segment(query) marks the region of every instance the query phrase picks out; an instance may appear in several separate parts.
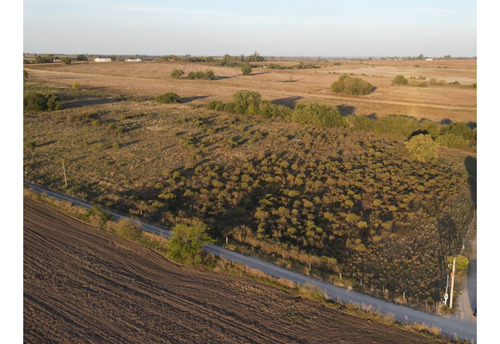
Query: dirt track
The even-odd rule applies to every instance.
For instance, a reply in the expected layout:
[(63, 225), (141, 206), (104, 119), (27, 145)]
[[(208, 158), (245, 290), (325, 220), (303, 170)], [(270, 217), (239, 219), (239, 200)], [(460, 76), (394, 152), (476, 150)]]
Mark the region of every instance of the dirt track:
[(434, 343), (434, 339), (375, 323), (301, 299), (267, 286), (226, 275), (179, 266), (146, 249), (115, 235), (91, 227), (50, 208), (25, 198), (24, 209), (24, 341), (30, 343), (94, 343), (344, 343)]

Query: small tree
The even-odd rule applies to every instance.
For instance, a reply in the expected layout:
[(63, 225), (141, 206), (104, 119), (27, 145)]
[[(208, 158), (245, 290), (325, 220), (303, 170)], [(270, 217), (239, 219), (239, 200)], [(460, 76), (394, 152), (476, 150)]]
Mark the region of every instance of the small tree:
[(61, 62), (63, 62), (63, 63), (68, 65), (71, 64), (72, 59), (69, 57), (63, 57), (61, 58)]
[(333, 92), (354, 95), (363, 95), (370, 94), (374, 89), (373, 85), (366, 81), (359, 78), (352, 78), (346, 74), (342, 74), (337, 81), (331, 84), (331, 88)]
[(394, 79), (393, 78), (392, 85), (408, 85), (408, 80), (402, 75), (397, 75)]
[(437, 157), (437, 150), (438, 144), (434, 141), (430, 135), (419, 134), (412, 137), (405, 144), (411, 158), (421, 162), (427, 162)]
[(245, 90), (241, 90), (231, 96), (235, 105), (236, 112), (243, 114), (249, 113), (249, 108), (255, 113), (259, 112), (261, 101), (261, 95), (257, 92)]
[(175, 70), (174, 70), (170, 73), (170, 77), (175, 79), (179, 79), (183, 74), (184, 76), (184, 71), (177, 69)]
[(81, 54), (79, 54), (78, 56), (77, 54), (76, 61), (88, 61), (87, 57), (85, 55)]
[(244, 63), (241, 69), (242, 70), (242, 74), (245, 75), (250, 75), (252, 73), (252, 69), (249, 63)]
[(190, 265), (197, 265), (201, 263), (202, 251), (202, 247), (207, 244), (213, 243), (215, 241), (208, 235), (208, 229), (205, 224), (200, 221), (196, 221), (191, 225), (182, 223), (175, 226), (172, 231), (173, 236), (169, 240), (167, 245), (168, 255), (171, 259)]

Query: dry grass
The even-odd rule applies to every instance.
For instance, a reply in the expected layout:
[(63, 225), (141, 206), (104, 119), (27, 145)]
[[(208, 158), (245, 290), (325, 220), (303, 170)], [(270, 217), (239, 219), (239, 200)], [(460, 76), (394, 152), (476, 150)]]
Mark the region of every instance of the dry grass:
[[(394, 114), (401, 114), (439, 121), (443, 119), (466, 122), (476, 121), (476, 89), (470, 86), (476, 83), (476, 60), (450, 61), (369, 61), (363, 62), (343, 61), (339, 66), (332, 63), (321, 63), (320, 69), (290, 70), (273, 70), (255, 67), (251, 76), (242, 76), (240, 68), (211, 66), (206, 64), (177, 62), (167, 63), (148, 62), (132, 64), (121, 62), (100, 64), (96, 63), (77, 63), (70, 65), (35, 65), (26, 67), (32, 80), (48, 81), (56, 84), (69, 86), (77, 81), (83, 89), (101, 89), (118, 94), (153, 97), (171, 90), (185, 98), (190, 98), (194, 103), (205, 104), (212, 100), (228, 101), (235, 92), (241, 89), (258, 90), (264, 99), (292, 106), (298, 103), (315, 102), (345, 107), (347, 112), (357, 114), (376, 114), (380, 116)], [(364, 79), (377, 87), (376, 91), (366, 96), (341, 96), (330, 92), (330, 84), (337, 80), (340, 73), (348, 73)], [(399, 74), (417, 81), (444, 80), (448, 83), (459, 80), (461, 86), (400, 87), (391, 85), (392, 79)], [(212, 70), (217, 77), (214, 81), (200, 80), (172, 79), (169, 75), (173, 69), (181, 69), (187, 74), (192, 71)], [(288, 63), (277, 62), (283, 66)]]

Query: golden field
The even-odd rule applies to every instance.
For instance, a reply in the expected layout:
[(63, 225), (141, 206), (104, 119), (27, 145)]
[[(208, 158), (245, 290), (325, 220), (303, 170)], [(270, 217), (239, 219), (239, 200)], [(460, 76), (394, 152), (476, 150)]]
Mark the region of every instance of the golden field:
[[(101, 89), (113, 94), (119, 94), (143, 97), (152, 97), (172, 91), (184, 98), (192, 98), (194, 104), (205, 104), (213, 100), (228, 101), (235, 92), (242, 89), (252, 90), (260, 93), (263, 99), (291, 106), (301, 103), (314, 102), (338, 106), (343, 114), (372, 115), (382, 116), (389, 115), (406, 115), (420, 119), (424, 118), (438, 122), (446, 119), (455, 122), (476, 122), (477, 110), (477, 94), (474, 86), (477, 82), (477, 60), (400, 61), (348, 61), (312, 62), (321, 67), (314, 69), (302, 69), (280, 70), (265, 68), (268, 63), (283, 65), (298, 64), (297, 61), (281, 61), (261, 62), (259, 68), (254, 68), (251, 75), (243, 76), (239, 67), (223, 67), (200, 63), (180, 62), (144, 62), (136, 63), (118, 62), (102, 63), (90, 62), (86, 63), (29, 65), (25, 66), (31, 80), (48, 82), (53, 84), (70, 86), (76, 81), (83, 89)], [(365, 80), (376, 86), (376, 90), (372, 94), (361, 96), (350, 96), (333, 93), (329, 87), (343, 72)], [(202, 80), (174, 79), (169, 76), (173, 69), (181, 69), (187, 74), (192, 71), (201, 71), (212, 70), (216, 76), (216, 80)], [(403, 75), (412, 83), (429, 82), (432, 78), (439, 82), (445, 82), (446, 86), (430, 85), (423, 87), (390, 85), (396, 75)], [(456, 81), (460, 85), (449, 85)]]

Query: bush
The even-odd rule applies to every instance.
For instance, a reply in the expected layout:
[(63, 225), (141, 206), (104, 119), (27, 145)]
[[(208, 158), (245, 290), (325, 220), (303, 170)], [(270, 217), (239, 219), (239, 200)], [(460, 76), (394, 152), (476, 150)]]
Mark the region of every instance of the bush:
[(183, 74), (184, 76), (184, 71), (177, 69), (175, 70), (174, 70), (170, 73), (170, 77), (175, 79), (179, 79)]
[(162, 103), (178, 103), (180, 98), (176, 93), (172, 92), (167, 92), (169, 93), (166, 93), (157, 97), (156, 96), (156, 101)]
[(112, 228), (116, 234), (134, 241), (138, 242), (143, 238), (143, 234), (140, 223), (129, 218), (122, 218), (117, 222), (112, 224)]
[(85, 55), (81, 54), (79, 55), (77, 55), (76, 60), (77, 61), (88, 61), (87, 57)]
[(432, 139), (430, 135), (419, 134), (419, 135), (414, 136), (407, 141), (406, 146), (408, 150), (410, 157), (421, 162), (426, 162), (431, 160), (437, 157), (437, 148), (438, 144)]
[(24, 79), (28, 79), (29, 78), (29, 74), (28, 71), (27, 71), (23, 69), (23, 77)]
[(40, 93), (34, 92), (30, 92), (24, 95), (23, 104), (24, 111), (47, 111), (58, 110), (62, 109), (62, 105), (59, 100), (57, 96), (51, 93), (45, 95)]
[(402, 75), (397, 75), (394, 79), (393, 78), (392, 85), (408, 85), (408, 80)]
[(215, 77), (213, 71), (209, 70), (205, 72), (197, 71), (199, 72), (190, 72), (188, 75), (188, 79), (198, 79), (213, 80)]
[(252, 70), (252, 69), (249, 63), (245, 63), (244, 65), (243, 63), (242, 69), (241, 67), (242, 73), (243, 75), (247, 75), (251, 74)]
[(335, 107), (328, 106), (315, 103), (311, 103), (306, 105), (298, 105), (294, 110), (291, 117), (292, 122), (295, 122), (301, 124), (308, 124), (317, 126), (322, 127), (345, 127), (346, 123), (344, 119)]
[(245, 90), (241, 90), (231, 96), (232, 97), (236, 112), (242, 114), (255, 114), (259, 112), (261, 100), (261, 95), (257, 92)]
[(352, 78), (346, 74), (344, 74), (339, 77), (338, 81), (334, 82), (331, 86), (332, 91), (337, 93), (341, 93), (353, 95), (365, 95), (371, 93), (374, 89), (373, 85), (359, 78)]
[(167, 245), (168, 255), (171, 259), (190, 265), (196, 265), (201, 263), (202, 246), (215, 242), (208, 234), (208, 227), (200, 221), (195, 221), (192, 225), (182, 223), (175, 226), (172, 231), (172, 238), (169, 240)]

